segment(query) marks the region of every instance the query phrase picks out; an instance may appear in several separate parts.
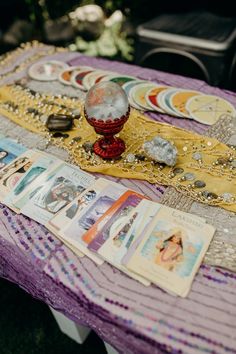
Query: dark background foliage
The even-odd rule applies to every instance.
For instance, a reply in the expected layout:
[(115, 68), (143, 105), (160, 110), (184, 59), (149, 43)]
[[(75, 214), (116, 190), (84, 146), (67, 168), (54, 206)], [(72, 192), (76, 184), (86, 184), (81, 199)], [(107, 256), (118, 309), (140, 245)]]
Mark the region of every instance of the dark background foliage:
[(235, 7), (234, 2), (230, 0), (220, 1), (207, 1), (203, 0), (193, 1), (167, 1), (129, 0), (98, 0), (94, 1), (84, 0), (80, 1), (76, 0), (26, 0), (9, 0), (5, 1), (0, 1), (0, 27), (2, 30), (7, 28), (12, 22), (16, 18), (30, 19), (38, 23), (42, 20), (46, 10), (52, 19), (62, 16), (67, 12), (70, 11), (77, 6), (94, 3), (101, 6), (105, 11), (107, 15), (118, 9), (121, 10), (130, 17), (131, 21), (142, 22), (152, 18), (162, 13), (169, 12), (177, 12), (199, 10), (208, 10), (219, 14), (223, 16), (231, 16), (235, 15)]

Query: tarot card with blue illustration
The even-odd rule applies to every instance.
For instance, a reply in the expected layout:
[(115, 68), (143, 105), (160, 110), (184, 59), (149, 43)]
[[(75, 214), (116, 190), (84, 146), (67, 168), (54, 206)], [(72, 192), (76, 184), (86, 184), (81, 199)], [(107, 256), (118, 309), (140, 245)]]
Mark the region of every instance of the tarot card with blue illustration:
[[(95, 229), (92, 235), (89, 236), (91, 240), (87, 247), (94, 252), (98, 252), (100, 248), (110, 236), (113, 232), (114, 228), (118, 227), (123, 223), (125, 219), (133, 210), (140, 202), (145, 197), (133, 191), (128, 190), (123, 194), (120, 197), (104, 215), (98, 223), (101, 223), (97, 227), (98, 233)], [(94, 233), (95, 237), (92, 237)]]
[(44, 225), (58, 212), (65, 207), (83, 191), (85, 190), (90, 180), (90, 175), (82, 171), (78, 168), (62, 162), (52, 173), (47, 173), (44, 177), (40, 179), (40, 183), (34, 182), (31, 191), (29, 191), (29, 201), (21, 208), (21, 213)]
[(22, 178), (18, 181), (14, 187), (10, 192), (5, 198), (3, 202), (6, 205), (12, 209), (16, 212), (20, 212), (19, 211), (20, 208), (18, 208), (13, 204), (19, 200), (25, 191), (30, 188), (31, 184), (40, 176), (46, 171), (57, 161), (59, 160), (54, 157), (49, 155), (47, 155), (38, 151), (35, 151), (35, 156), (36, 160), (32, 165), (26, 172)]
[(0, 171), (14, 160), (23, 153), (27, 150), (27, 148), (15, 142), (14, 140), (7, 138), (2, 137), (0, 140)]
[(128, 231), (124, 236), (124, 238), (117, 251), (114, 256), (115, 260), (117, 264), (123, 265), (123, 259), (127, 253), (133, 243), (135, 242), (147, 225), (149, 225), (153, 218), (161, 208), (161, 204), (153, 202), (149, 200), (143, 199), (140, 203), (135, 210), (136, 217), (133, 223)]
[(103, 264), (103, 260), (98, 256), (90, 251), (87, 247), (87, 243), (83, 240), (83, 236), (110, 208), (115, 202), (126, 190), (126, 188), (114, 182), (106, 181), (107, 183), (105, 187), (97, 196), (92, 203), (81, 208), (80, 210), (68, 225), (65, 229), (61, 230), (60, 236), (65, 239), (80, 250), (83, 253), (99, 264)]
[[(52, 161), (53, 158), (53, 163), (46, 168), (47, 169), (35, 179), (19, 193), (19, 195), (14, 198), (14, 200), (13, 207), (20, 212), (23, 207), (28, 203), (32, 195), (33, 191), (37, 190), (37, 188), (40, 188), (45, 181), (50, 176), (55, 174), (63, 163), (62, 161), (56, 158), (50, 156), (49, 161)], [(40, 165), (40, 169), (42, 168), (44, 169), (47, 164), (48, 155), (44, 155), (46, 156), (45, 164)]]
[(81, 213), (83, 209), (93, 204), (94, 200), (96, 200), (98, 196), (104, 189), (108, 185), (108, 181), (100, 177), (98, 180), (93, 179), (87, 189), (80, 194), (69, 204), (54, 216), (46, 225), (48, 229), (58, 236), (60, 231), (66, 229), (69, 224)]
[(139, 205), (131, 210), (127, 215), (120, 218), (119, 222), (115, 222), (113, 226), (110, 231), (108, 239), (104, 243), (98, 250), (98, 254), (102, 256), (107, 262), (113, 265), (131, 277), (137, 280), (146, 286), (150, 286), (150, 281), (139, 275), (129, 270), (121, 264), (117, 256), (120, 251), (123, 255), (122, 249), (126, 249), (128, 242), (127, 237), (130, 241), (130, 231), (133, 230), (134, 225), (140, 224), (139, 220), (143, 221), (141, 216), (145, 217), (148, 204), (148, 200), (142, 200)]
[(32, 165), (35, 162), (39, 155), (38, 153), (32, 150), (28, 150), (22, 154), (1, 170), (0, 177), (0, 198), (2, 202), (6, 197), (16, 185), (24, 176)]
[(127, 268), (148, 279), (157, 285), (180, 296), (185, 297), (188, 293), (195, 275), (208, 248), (215, 231), (214, 227), (205, 223), (205, 220), (190, 214), (179, 211), (174, 209), (162, 207), (153, 220), (143, 235), (141, 241), (126, 265)]
[[(174, 209), (158, 203), (151, 201), (147, 201), (145, 200), (140, 203), (140, 208), (144, 206), (145, 212), (140, 212), (140, 216), (135, 222), (132, 228), (126, 238), (124, 243), (123, 243), (121, 248), (117, 255), (118, 261), (125, 266), (128, 262), (146, 234), (151, 223), (153, 219), (161, 209), (171, 212)], [(199, 222), (206, 222), (206, 220), (196, 215), (192, 216), (195, 220), (199, 220)]]

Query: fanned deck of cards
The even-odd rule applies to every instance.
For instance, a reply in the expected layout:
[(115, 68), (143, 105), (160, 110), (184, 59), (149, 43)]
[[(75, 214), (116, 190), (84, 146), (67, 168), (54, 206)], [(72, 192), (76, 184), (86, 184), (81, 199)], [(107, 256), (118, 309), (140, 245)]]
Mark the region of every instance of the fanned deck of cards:
[(38, 222), (46, 227), (79, 256), (87, 256), (99, 265), (105, 261), (116, 267), (131, 277), (148, 287), (152, 283), (173, 294), (186, 297), (191, 288), (192, 282), (212, 239), (215, 231), (214, 227), (208, 224), (202, 218), (170, 208), (150, 200), (144, 196), (117, 183), (112, 182), (102, 178), (96, 178), (77, 167), (66, 163), (50, 155), (40, 151), (28, 150), (14, 141), (0, 136), (0, 184), (0, 201), (17, 213), (21, 213)]
[(214, 124), (222, 115), (227, 114), (236, 117), (236, 112), (235, 107), (228, 101), (220, 97), (212, 95), (208, 95), (198, 91), (161, 85), (157, 83), (138, 79), (135, 77), (86, 66), (69, 67), (64, 63), (60, 61), (49, 61), (33, 64), (29, 70), (29, 76), (34, 79), (43, 81), (47, 80), (49, 81), (58, 79), (64, 85), (70, 85), (81, 90), (86, 91), (90, 89), (93, 85), (102, 81), (111, 81), (117, 83), (123, 88), (127, 95), (131, 106), (136, 109), (144, 111), (153, 111), (170, 115), (182, 118), (192, 119), (203, 124), (210, 125)]

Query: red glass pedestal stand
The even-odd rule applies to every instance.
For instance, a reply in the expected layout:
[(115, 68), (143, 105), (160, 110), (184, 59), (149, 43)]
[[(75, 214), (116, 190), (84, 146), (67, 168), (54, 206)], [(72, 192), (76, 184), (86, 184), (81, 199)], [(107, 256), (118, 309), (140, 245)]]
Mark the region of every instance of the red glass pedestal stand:
[(104, 136), (95, 142), (93, 146), (94, 153), (104, 159), (111, 159), (118, 158), (125, 150), (125, 144), (123, 140), (119, 138), (114, 136), (115, 134), (119, 133), (122, 129), (124, 124), (129, 118), (130, 109), (128, 109), (127, 113), (121, 117), (113, 120), (109, 120), (105, 121), (101, 120), (98, 120), (94, 118), (88, 118), (85, 110), (85, 116), (89, 124), (94, 127), (96, 133)]

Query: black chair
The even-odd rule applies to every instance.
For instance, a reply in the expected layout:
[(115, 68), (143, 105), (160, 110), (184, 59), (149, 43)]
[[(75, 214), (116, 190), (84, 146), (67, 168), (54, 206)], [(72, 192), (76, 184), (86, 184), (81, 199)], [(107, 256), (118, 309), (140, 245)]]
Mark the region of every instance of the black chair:
[(189, 13), (161, 15), (150, 21), (139, 26), (137, 30), (136, 52), (135, 59), (137, 64), (165, 71), (202, 79), (215, 86), (228, 87), (231, 78), (230, 76), (232, 63), (235, 52), (236, 24), (236, 18), (223, 17), (207, 12), (193, 12)]

